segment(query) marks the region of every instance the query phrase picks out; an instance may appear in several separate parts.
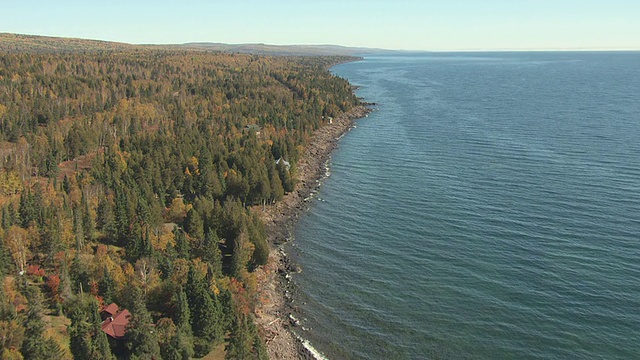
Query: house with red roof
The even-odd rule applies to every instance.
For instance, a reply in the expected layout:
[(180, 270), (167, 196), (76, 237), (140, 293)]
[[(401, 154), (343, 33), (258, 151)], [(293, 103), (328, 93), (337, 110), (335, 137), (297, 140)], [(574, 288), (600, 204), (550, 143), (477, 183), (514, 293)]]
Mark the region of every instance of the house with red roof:
[(101, 327), (102, 331), (114, 339), (120, 339), (124, 338), (131, 315), (127, 309), (120, 310), (118, 306), (114, 303), (105, 306), (100, 313), (103, 320)]

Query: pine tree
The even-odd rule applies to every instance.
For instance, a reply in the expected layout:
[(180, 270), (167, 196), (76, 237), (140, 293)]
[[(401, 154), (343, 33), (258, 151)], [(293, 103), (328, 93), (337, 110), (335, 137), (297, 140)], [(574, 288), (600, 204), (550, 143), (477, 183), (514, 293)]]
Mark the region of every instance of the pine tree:
[(277, 165), (276, 168), (278, 172), (284, 191), (288, 193), (294, 190), (295, 183), (290, 173), (290, 169), (284, 164), (284, 161), (280, 161)]
[(98, 284), (99, 293), (103, 298), (105, 304), (110, 304), (114, 299), (116, 289), (115, 287), (115, 283), (112, 277), (110, 272), (106, 266), (103, 270), (103, 275)]
[(189, 243), (184, 232), (176, 227), (174, 230), (175, 240), (175, 248), (178, 258), (190, 259), (190, 248)]
[(133, 298), (132, 297), (131, 318), (127, 330), (127, 335), (128, 341), (127, 346), (131, 355), (131, 359), (151, 360), (161, 358), (158, 340), (153, 330), (151, 315), (146, 308), (142, 292), (140, 289), (134, 288), (132, 292)]
[(284, 189), (277, 169), (273, 160), (267, 160), (267, 168), (269, 180), (270, 188), (271, 201), (279, 201), (283, 198), (284, 194)]
[(188, 302), (186, 293), (181, 286), (176, 293), (174, 300), (176, 307), (173, 320), (178, 329), (191, 333), (191, 313)]
[(133, 263), (143, 255), (145, 249), (144, 246), (143, 230), (138, 222), (134, 222), (132, 225), (130, 230), (127, 230), (128, 235), (123, 240), (126, 254), (129, 261)]
[(95, 222), (91, 214), (90, 206), (88, 201), (83, 191), (82, 196), (82, 212), (82, 223), (84, 236), (87, 241), (91, 242), (95, 240)]
[(251, 359), (268, 360), (268, 354), (265, 346), (257, 331), (257, 329), (253, 321), (247, 316), (241, 314), (237, 314), (231, 326), (229, 340), (226, 347), (225, 359), (237, 359), (241, 360), (246, 359)]
[(107, 237), (112, 237), (116, 234), (115, 223), (115, 218), (113, 213), (113, 209), (111, 204), (107, 198), (102, 198), (98, 204), (97, 213), (96, 224), (97, 228), (103, 232)]
[(241, 360), (254, 358), (251, 356), (252, 344), (252, 340), (248, 331), (245, 316), (240, 317), (242, 318), (236, 317), (232, 323), (230, 337), (226, 347), (226, 352), (225, 359), (236, 359)]
[(9, 269), (8, 268), (11, 261), (9, 253), (6, 248), (3, 241), (0, 241), (0, 279), (6, 274)]
[(26, 359), (41, 360), (50, 360), (50, 354), (48, 354), (47, 347), (43, 340), (43, 333), (45, 329), (45, 325), (42, 319), (43, 313), (42, 295), (38, 287), (32, 286), (26, 288), (26, 295), (29, 300), (29, 306), (23, 326), (25, 330), (23, 344), (22, 342), (21, 352)]
[(208, 263), (211, 275), (214, 278), (218, 278), (222, 277), (222, 254), (219, 248), (219, 238), (214, 230), (210, 230), (206, 232), (204, 246), (202, 257), (203, 260)]
[(25, 330), (18, 316), (15, 306), (6, 296), (4, 286), (0, 286), (0, 355), (8, 354), (5, 356), (18, 356), (19, 352), (18, 351), (22, 346)]
[(200, 175), (197, 177), (199, 193), (205, 197), (209, 199), (214, 199), (218, 198), (222, 195), (223, 191), (222, 185), (216, 169), (214, 164), (209, 163), (208, 159), (203, 157), (201, 160), (201, 164), (203, 164), (200, 169)]
[(243, 231), (234, 239), (233, 253), (231, 259), (231, 275), (239, 279), (243, 278), (243, 273), (247, 270), (249, 263), (252, 257), (253, 251), (254, 246), (250, 242), (248, 238), (247, 232)]
[(63, 189), (65, 192), (65, 193), (69, 194), (71, 190), (71, 184), (70, 180), (67, 176), (66, 174), (65, 174), (62, 185)]
[(9, 207), (10, 205), (4, 205), (2, 209), (2, 223), (1, 225), (3, 230), (7, 231), (12, 224), (13, 226), (13, 221)]
[[(82, 260), (78, 253), (74, 259), (70, 268), (70, 273), (71, 287), (76, 293), (80, 293), (84, 291), (89, 289), (89, 285), (91, 280), (88, 267), (86, 262)], [(60, 280), (63, 280), (62, 276)]]
[(83, 227), (81, 210), (77, 207), (73, 210), (74, 216), (74, 227), (73, 227), (76, 239), (76, 251), (80, 251), (84, 248), (85, 240), (84, 232)]
[(202, 218), (200, 214), (194, 209), (190, 209), (187, 213), (187, 217), (185, 221), (185, 229), (193, 239), (196, 239), (196, 242), (204, 240), (204, 228)]
[(67, 315), (70, 319), (71, 323), (68, 327), (68, 331), (70, 338), (70, 349), (75, 359), (89, 358), (93, 359), (108, 360), (113, 358), (106, 334), (100, 329), (101, 319), (98, 310), (98, 303), (94, 298), (86, 294), (80, 294), (72, 301), (67, 304)]
[(37, 210), (34, 205), (34, 197), (30, 190), (28, 189), (22, 192), (20, 196), (20, 202), (19, 213), (23, 228), (27, 228), (35, 223), (37, 217), (36, 214)]
[(266, 231), (261, 221), (255, 213), (249, 217), (249, 221), (247, 221), (247, 229), (250, 242), (254, 245), (254, 249), (251, 260), (252, 267), (263, 265), (267, 263), (269, 254), (269, 247), (267, 243), (267, 238)]
[(188, 333), (181, 330), (178, 330), (175, 337), (173, 338), (173, 342), (172, 346), (178, 350), (179, 355), (178, 360), (188, 360), (192, 358), (195, 354), (192, 336)]
[(201, 356), (209, 352), (211, 348), (222, 340), (224, 327), (222, 310), (219, 302), (217, 298), (208, 288), (206, 280), (203, 275), (199, 274), (192, 266), (189, 271), (186, 287), (186, 294), (191, 312), (191, 327), (194, 335), (199, 338), (196, 342), (196, 355)]

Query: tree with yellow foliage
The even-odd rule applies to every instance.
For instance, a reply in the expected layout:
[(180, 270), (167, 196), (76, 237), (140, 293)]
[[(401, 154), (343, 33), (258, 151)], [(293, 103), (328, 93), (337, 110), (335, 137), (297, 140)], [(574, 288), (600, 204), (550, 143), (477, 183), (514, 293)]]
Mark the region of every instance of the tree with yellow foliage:
[(4, 243), (6, 247), (10, 252), (10, 254), (16, 266), (17, 272), (24, 274), (27, 265), (27, 261), (30, 256), (29, 245), (30, 245), (30, 241), (27, 230), (24, 229), (16, 225), (12, 225), (6, 232), (4, 236)]

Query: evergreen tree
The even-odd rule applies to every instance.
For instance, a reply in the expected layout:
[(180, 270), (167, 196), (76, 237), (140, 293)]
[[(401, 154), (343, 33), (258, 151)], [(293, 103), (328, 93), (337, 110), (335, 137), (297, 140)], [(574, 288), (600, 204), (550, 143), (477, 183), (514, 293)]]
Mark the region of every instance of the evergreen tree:
[(83, 191), (82, 196), (82, 209), (81, 209), (83, 232), (86, 240), (92, 243), (95, 239), (95, 222), (91, 214), (90, 206), (88, 201)]
[(192, 266), (189, 271), (186, 287), (186, 291), (189, 307), (192, 311), (191, 316), (191, 327), (194, 334), (197, 338), (195, 351), (197, 356), (201, 356), (209, 352), (211, 348), (222, 340), (224, 328), (223, 317), (221, 306), (217, 298), (209, 289), (206, 281), (203, 275), (199, 274)]
[[(88, 291), (91, 278), (87, 264), (87, 263), (80, 258), (79, 254), (77, 254), (73, 261), (70, 270), (69, 277), (71, 281), (71, 288), (77, 293)], [(60, 280), (65, 280), (62, 276)]]
[(177, 350), (178, 355), (177, 360), (188, 360), (192, 358), (195, 354), (192, 336), (190, 336), (190, 333), (187, 333), (181, 330), (178, 330), (172, 342), (172, 347)]
[(247, 269), (253, 253), (253, 246), (249, 241), (247, 233), (244, 231), (238, 235), (234, 241), (234, 246), (233, 253), (231, 259), (231, 275), (236, 278), (241, 279), (243, 276), (243, 274)]
[(118, 183), (115, 187), (116, 197), (114, 213), (115, 223), (115, 231), (116, 239), (120, 245), (126, 245), (128, 238), (132, 233), (130, 226), (133, 220), (133, 214), (130, 210), (129, 201), (129, 197), (126, 190), (122, 188), (124, 184)]
[(174, 297), (175, 308), (174, 317), (174, 322), (176, 326), (176, 331), (174, 336), (171, 340), (169, 346), (171, 349), (165, 352), (163, 348), (163, 357), (166, 360), (170, 358), (181, 360), (186, 360), (190, 358), (194, 355), (194, 349), (192, 339), (193, 336), (191, 328), (191, 316), (187, 296), (181, 286)]
[(205, 236), (205, 239), (203, 252), (201, 255), (202, 259), (208, 263), (210, 272), (213, 278), (218, 278), (222, 277), (222, 254), (219, 248), (219, 244), (220, 240), (214, 230), (208, 230)]
[(4, 286), (0, 286), (0, 356), (21, 356), (18, 351), (22, 346), (24, 340), (25, 330), (19, 318), (14, 304), (7, 298)]
[(174, 297), (175, 309), (174, 316), (173, 320), (179, 330), (182, 330), (189, 333), (191, 332), (191, 313), (187, 299), (187, 295), (181, 286), (176, 293)]
[(232, 321), (231, 330), (230, 328), (231, 335), (226, 347), (226, 352), (225, 359), (236, 359), (241, 360), (248, 359), (252, 359), (253, 357), (251, 353), (252, 347), (252, 339), (250, 338), (250, 334), (247, 328), (246, 320), (244, 316), (241, 319), (237, 318)]
[(185, 229), (189, 234), (192, 238), (196, 240), (196, 242), (200, 241), (200, 242), (204, 240), (204, 228), (202, 218), (200, 214), (194, 209), (190, 209), (187, 213), (187, 216), (185, 222)]
[(189, 360), (194, 355), (193, 346), (191, 337), (187, 335), (183, 332), (176, 328), (171, 319), (165, 318), (159, 320), (157, 328), (160, 340), (161, 353), (163, 360)]
[(48, 218), (46, 221), (46, 225), (42, 230), (42, 239), (46, 239), (48, 240), (43, 242), (42, 251), (46, 253), (49, 266), (54, 266), (54, 258), (56, 254), (66, 249), (66, 244), (63, 243), (61, 226), (62, 220), (62, 211), (56, 208), (52, 208), (52, 211), (48, 214)]
[(11, 214), (10, 208), (11, 204), (8, 204), (2, 207), (2, 229), (6, 231), (7, 230), (8, 230), (10, 226), (14, 224)]
[(148, 227), (144, 230), (144, 234), (142, 238), (141, 237), (140, 253), (139, 257), (147, 257), (152, 258), (154, 254), (154, 251), (151, 239), (149, 228)]
[(38, 287), (32, 286), (26, 287), (26, 295), (29, 300), (29, 307), (23, 325), (25, 330), (23, 344), (22, 342), (21, 352), (25, 359), (42, 360), (51, 360), (48, 350), (47, 343), (43, 341), (43, 333), (45, 329), (45, 325), (42, 319), (43, 313), (42, 295)]
[(11, 259), (9, 253), (4, 244), (4, 242), (0, 237), (0, 279), (2, 279), (9, 269), (9, 264), (11, 264)]
[(267, 234), (261, 221), (255, 213), (249, 217), (249, 221), (247, 221), (247, 229), (250, 242), (254, 245), (254, 249), (251, 260), (252, 267), (256, 267), (267, 263), (269, 254), (269, 247), (267, 243)]
[(101, 319), (98, 310), (98, 303), (92, 296), (85, 294), (81, 294), (67, 304), (67, 315), (72, 322), (68, 327), (68, 331), (70, 338), (70, 349), (75, 359), (80, 359), (85, 358), (106, 360), (113, 359), (106, 334), (100, 329)]
[(104, 300), (104, 304), (110, 304), (114, 299), (116, 289), (114, 281), (109, 270), (105, 267), (103, 270), (103, 275), (98, 284), (99, 293)]
[(67, 195), (68, 194), (69, 194), (71, 190), (71, 182), (67, 175), (65, 174), (62, 185), (63, 189)]
[(189, 243), (184, 232), (176, 227), (174, 230), (175, 242), (175, 248), (178, 258), (190, 259), (190, 248)]
[(283, 198), (284, 194), (284, 190), (280, 176), (278, 171), (273, 160), (269, 160), (267, 163), (267, 169), (270, 187), (271, 201), (279, 201)]
[(134, 263), (138, 259), (144, 254), (145, 250), (144, 237), (143, 230), (141, 226), (138, 222), (134, 222), (131, 226), (131, 228), (126, 230), (129, 235), (123, 238), (126, 255), (130, 262)]
[(257, 331), (257, 329), (253, 321), (247, 316), (240, 314), (238, 314), (232, 323), (230, 331), (230, 336), (225, 351), (226, 349), (225, 359), (251, 359), (268, 360), (268, 353), (264, 344)]
[(98, 204), (97, 213), (96, 224), (97, 228), (103, 232), (107, 237), (112, 238), (114, 237), (116, 232), (115, 225), (115, 220), (112, 206), (110, 202), (107, 198), (102, 198)]
[(214, 165), (209, 163), (204, 157), (200, 160), (203, 165), (200, 170), (200, 176), (198, 177), (198, 181), (199, 193), (205, 197), (209, 199), (213, 199), (220, 198), (223, 193), (223, 187), (216, 169)]
[(84, 232), (83, 227), (81, 210), (76, 207), (73, 211), (74, 215), (74, 231), (76, 239), (76, 251), (80, 251), (84, 248), (85, 240)]
[(30, 190), (28, 189), (21, 193), (20, 200), (19, 213), (22, 225), (23, 228), (27, 228), (36, 222), (37, 216), (36, 214), (37, 210), (34, 204), (34, 197)]
[(131, 359), (149, 360), (161, 358), (158, 340), (154, 333), (151, 316), (146, 308), (143, 295), (140, 289), (134, 288), (132, 291), (132, 306), (130, 310), (131, 314), (131, 318), (127, 330), (127, 337), (128, 341), (127, 346), (131, 355)]
[(281, 181), (281, 183), (285, 192), (288, 193), (293, 191), (295, 187), (295, 183), (291, 175), (290, 170), (285, 164), (284, 161), (280, 161), (277, 165), (276, 168)]

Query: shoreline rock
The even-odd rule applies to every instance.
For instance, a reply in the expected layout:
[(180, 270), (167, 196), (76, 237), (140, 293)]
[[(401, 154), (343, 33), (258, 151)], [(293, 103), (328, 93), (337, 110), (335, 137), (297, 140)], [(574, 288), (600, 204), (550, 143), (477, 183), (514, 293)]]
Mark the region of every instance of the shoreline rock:
[(256, 309), (256, 321), (261, 335), (265, 341), (270, 358), (275, 359), (316, 359), (317, 357), (304, 341), (293, 332), (292, 328), (296, 326), (297, 319), (292, 314), (294, 307), (292, 303), (293, 291), (290, 281), (290, 273), (300, 271), (281, 247), (292, 239), (291, 232), (299, 216), (308, 209), (306, 203), (321, 185), (321, 180), (326, 177), (326, 166), (338, 144), (339, 139), (353, 127), (353, 120), (366, 117), (372, 110), (365, 103), (333, 119), (331, 124), (327, 124), (316, 131), (311, 142), (298, 163), (298, 181), (295, 190), (285, 195), (282, 201), (268, 207), (260, 213), (266, 229), (271, 248), (268, 264), (257, 271), (259, 290), (259, 304)]

